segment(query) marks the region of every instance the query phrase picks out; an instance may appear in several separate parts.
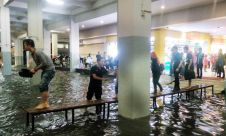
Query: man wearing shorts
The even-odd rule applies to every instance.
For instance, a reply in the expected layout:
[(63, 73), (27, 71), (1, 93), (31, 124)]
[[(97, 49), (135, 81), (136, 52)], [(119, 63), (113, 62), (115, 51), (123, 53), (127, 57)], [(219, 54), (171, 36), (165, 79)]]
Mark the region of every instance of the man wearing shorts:
[(39, 87), (41, 95), (42, 100), (41, 101), (35, 108), (36, 109), (40, 109), (49, 108), (48, 97), (49, 99), (49, 94), (48, 92), (49, 88), (49, 84), (52, 79), (55, 75), (55, 67), (50, 57), (49, 57), (44, 53), (41, 51), (36, 50), (34, 42), (32, 39), (24, 39), (23, 42), (24, 50), (30, 52), (33, 59), (36, 64), (36, 67), (32, 69), (31, 70), (32, 73), (36, 73), (38, 70), (42, 70), (40, 86)]

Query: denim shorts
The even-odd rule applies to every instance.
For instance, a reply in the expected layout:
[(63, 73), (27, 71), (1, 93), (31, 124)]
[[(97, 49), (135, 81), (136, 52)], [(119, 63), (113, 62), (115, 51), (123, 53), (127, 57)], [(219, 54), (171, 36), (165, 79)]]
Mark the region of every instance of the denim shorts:
[(48, 91), (49, 87), (49, 84), (51, 80), (52, 80), (55, 75), (55, 70), (44, 70), (41, 75), (41, 79), (40, 86), (39, 85), (40, 92)]

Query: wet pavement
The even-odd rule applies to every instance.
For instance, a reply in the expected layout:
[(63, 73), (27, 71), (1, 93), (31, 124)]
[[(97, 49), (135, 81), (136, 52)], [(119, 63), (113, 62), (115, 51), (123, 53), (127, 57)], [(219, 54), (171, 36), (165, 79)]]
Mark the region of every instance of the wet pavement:
[[(225, 103), (221, 96), (217, 97), (211, 97), (203, 100), (195, 99), (188, 101), (183, 100), (170, 103), (170, 99), (166, 99), (167, 103), (165, 107), (160, 106), (157, 110), (150, 109), (150, 116), (146, 118), (135, 120), (128, 120), (123, 118), (118, 115), (117, 104), (112, 104), (111, 108), (110, 119), (108, 120), (102, 120), (94, 114), (95, 112), (95, 108), (89, 108), (87, 112), (83, 109), (75, 110), (75, 123), (71, 125), (71, 118), (67, 123), (64, 119), (64, 113), (62, 112), (46, 114), (37, 117), (34, 132), (31, 131), (31, 128), (26, 128), (25, 123), (25, 113), (22, 109), (35, 106), (40, 99), (38, 90), (34, 89), (30, 86), (30, 79), (19, 77), (16, 72), (12, 76), (4, 77), (0, 74), (0, 136), (40, 135), (72, 136), (115, 136), (119, 135), (126, 136), (140, 136), (161, 135), (178, 136), (182, 135), (186, 136), (197, 135), (203, 135), (207, 136), (218, 135), (226, 135), (225, 128), (226, 130), (226, 112)], [(76, 103), (78, 101), (85, 100), (86, 93), (89, 80), (89, 77), (73, 73), (57, 71), (56, 75), (51, 84), (50, 91), (50, 104)], [(111, 79), (103, 84), (103, 97), (110, 97), (114, 96), (114, 80)], [(69, 112), (69, 118), (71, 113)]]

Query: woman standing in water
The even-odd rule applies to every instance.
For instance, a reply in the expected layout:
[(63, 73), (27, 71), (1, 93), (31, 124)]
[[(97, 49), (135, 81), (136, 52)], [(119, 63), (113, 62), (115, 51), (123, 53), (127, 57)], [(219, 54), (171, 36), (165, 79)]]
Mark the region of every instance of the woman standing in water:
[(192, 79), (196, 78), (195, 77), (194, 68), (192, 57), (192, 53), (190, 52), (189, 51), (188, 46), (185, 46), (184, 49), (184, 53), (186, 53), (186, 60), (185, 64), (186, 62), (184, 76), (185, 80), (188, 80), (188, 88), (192, 87), (191, 86)]
[(161, 76), (160, 64), (157, 56), (155, 52), (152, 52), (151, 55), (151, 62), (152, 60), (151, 65), (151, 67), (153, 79), (154, 93), (157, 93), (157, 86), (159, 86), (161, 92), (163, 89), (160, 83), (159, 84), (160, 74)]

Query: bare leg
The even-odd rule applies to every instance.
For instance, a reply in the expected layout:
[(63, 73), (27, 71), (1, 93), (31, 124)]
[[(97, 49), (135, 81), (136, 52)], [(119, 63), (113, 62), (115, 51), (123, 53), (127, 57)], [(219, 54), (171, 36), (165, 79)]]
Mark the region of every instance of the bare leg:
[(191, 80), (188, 80), (188, 86), (190, 89), (191, 85)]
[(45, 91), (41, 93), (42, 100), (41, 101), (38, 105), (38, 106), (35, 107), (35, 109), (42, 109), (49, 108), (49, 102), (48, 101), (49, 95), (48, 91)]

